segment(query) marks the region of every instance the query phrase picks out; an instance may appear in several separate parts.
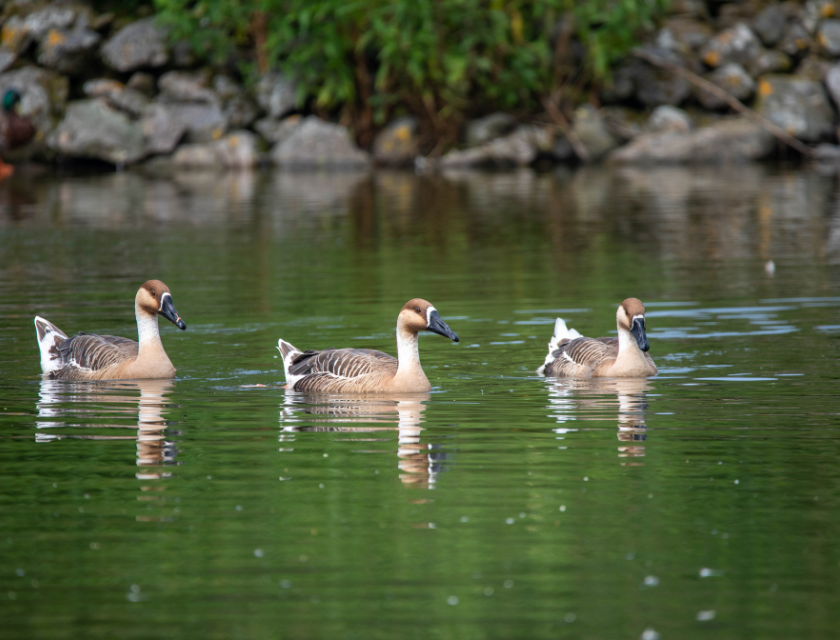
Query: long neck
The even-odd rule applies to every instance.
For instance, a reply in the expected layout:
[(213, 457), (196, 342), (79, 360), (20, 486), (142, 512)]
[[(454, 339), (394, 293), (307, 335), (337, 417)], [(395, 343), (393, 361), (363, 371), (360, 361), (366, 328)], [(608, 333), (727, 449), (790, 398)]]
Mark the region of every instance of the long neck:
[(422, 374), (422, 369), (420, 364), (418, 342), (418, 334), (403, 328), (398, 325), (397, 330), (397, 339), (398, 357), (399, 363), (397, 375), (405, 375), (410, 372), (420, 371)]
[(619, 349), (616, 361), (627, 365), (632, 362), (645, 363), (645, 355), (639, 347), (635, 337), (630, 331), (624, 328), (619, 323), (618, 328)]
[(159, 333), (158, 318), (156, 314), (152, 314), (142, 309), (136, 303), (135, 312), (139, 337), (139, 350), (138, 359), (143, 359), (157, 355), (164, 352)]

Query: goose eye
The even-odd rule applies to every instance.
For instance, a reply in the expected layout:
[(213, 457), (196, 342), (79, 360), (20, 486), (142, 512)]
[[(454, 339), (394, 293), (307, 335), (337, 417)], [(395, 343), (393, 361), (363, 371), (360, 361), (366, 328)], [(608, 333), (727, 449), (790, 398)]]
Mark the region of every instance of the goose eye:
[(421, 311), (420, 307), (415, 307), (415, 313), (416, 311), (419, 315), (421, 312)]
[(156, 297), (156, 291), (152, 290), (150, 292), (152, 296), (152, 297)]

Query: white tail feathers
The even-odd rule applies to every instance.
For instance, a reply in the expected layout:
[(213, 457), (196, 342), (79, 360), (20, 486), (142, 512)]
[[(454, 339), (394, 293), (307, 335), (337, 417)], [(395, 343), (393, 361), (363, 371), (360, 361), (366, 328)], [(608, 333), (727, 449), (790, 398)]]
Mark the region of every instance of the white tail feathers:
[(282, 339), (279, 339), (277, 347), (281, 354), (284, 365), (284, 370), (287, 382), (289, 378), (289, 366), (294, 358), (298, 355), (303, 353), (302, 351)]
[(48, 374), (53, 372), (62, 368), (63, 364), (59, 350), (59, 345), (69, 338), (63, 332), (50, 322), (40, 317), (36, 316), (34, 320), (41, 357), (41, 364), (43, 373)]
[(555, 358), (553, 354), (558, 348), (559, 343), (563, 340), (572, 340), (583, 336), (577, 330), (567, 328), (565, 321), (561, 318), (557, 318), (555, 322), (554, 333), (548, 344), (548, 352), (544, 364), (537, 369), (537, 373), (544, 374), (545, 367), (553, 362)]

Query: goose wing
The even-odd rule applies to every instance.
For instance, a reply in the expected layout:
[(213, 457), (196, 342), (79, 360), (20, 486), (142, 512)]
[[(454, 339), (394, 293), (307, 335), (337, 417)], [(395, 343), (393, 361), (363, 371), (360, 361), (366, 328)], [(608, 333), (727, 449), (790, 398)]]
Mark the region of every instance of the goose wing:
[(328, 349), (321, 351), (308, 350), (295, 357), (289, 367), (289, 375), (297, 378), (293, 385), (294, 390), (301, 391), (342, 392), (350, 387), (357, 388), (365, 383), (366, 378), (379, 378), (384, 375), (395, 375), (398, 368), (397, 359), (383, 352), (369, 349)]
[(618, 338), (602, 338), (596, 339), (584, 337), (568, 340), (563, 340), (558, 343), (557, 348), (550, 356), (554, 358), (551, 363), (545, 366), (545, 375), (560, 377), (590, 377), (596, 367), (611, 360), (615, 360), (618, 353)]
[(135, 341), (126, 338), (114, 336), (81, 333), (68, 339), (59, 346), (59, 351), (64, 367), (52, 375), (57, 378), (73, 377), (73, 372), (79, 370), (98, 371), (130, 359), (135, 359), (139, 352), (139, 344)]

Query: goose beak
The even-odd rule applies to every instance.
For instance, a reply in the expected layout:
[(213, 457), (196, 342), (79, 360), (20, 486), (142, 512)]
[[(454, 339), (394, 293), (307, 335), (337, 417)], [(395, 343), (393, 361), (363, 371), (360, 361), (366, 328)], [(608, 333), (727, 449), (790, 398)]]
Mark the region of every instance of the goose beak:
[(437, 311), (433, 310), (430, 314), (427, 329), (428, 330), (446, 337), (449, 338), (455, 342), (459, 342), (459, 338), (440, 317)]
[(633, 321), (631, 331), (636, 340), (637, 344), (641, 351), (646, 352), (649, 350), (649, 344), (646, 335), (644, 318), (636, 317)]
[(182, 330), (186, 330), (187, 327), (185, 322), (181, 318), (176, 310), (170, 294), (164, 293), (161, 300), (161, 305), (158, 313), (172, 322)]

